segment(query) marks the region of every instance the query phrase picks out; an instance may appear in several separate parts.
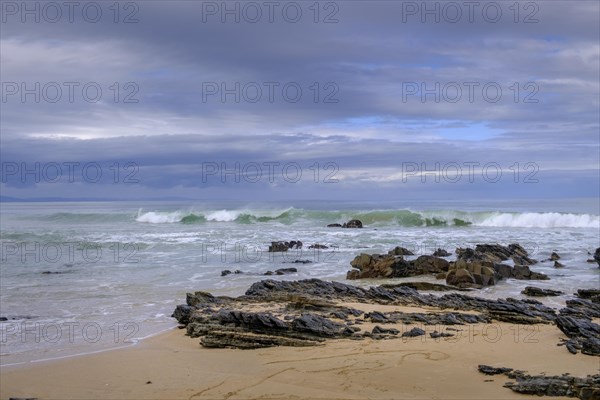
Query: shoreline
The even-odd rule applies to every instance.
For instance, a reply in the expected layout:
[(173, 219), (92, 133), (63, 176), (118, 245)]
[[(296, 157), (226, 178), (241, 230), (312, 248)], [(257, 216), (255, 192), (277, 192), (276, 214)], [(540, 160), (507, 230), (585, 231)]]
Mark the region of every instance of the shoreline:
[[(363, 340), (331, 339), (323, 345), (307, 347), (274, 347), (249, 350), (203, 348), (196, 339), (185, 336), (185, 330), (173, 329), (142, 341), (134, 346), (56, 360), (0, 368), (2, 383), (0, 397), (84, 399), (106, 398), (113, 399), (180, 399), (251, 398), (384, 399), (395, 398), (418, 399), (430, 398), (447, 399), (523, 399), (532, 397), (516, 393), (502, 385), (510, 380), (503, 375), (487, 376), (476, 370), (479, 364), (515, 368), (533, 374), (560, 375), (567, 372), (580, 377), (598, 373), (598, 358), (579, 354), (573, 355), (557, 344), (564, 335), (554, 324), (537, 324), (533, 337), (514, 327), (528, 328), (532, 326), (495, 322), (493, 332), (482, 323), (457, 326), (470, 334), (459, 339), (431, 339), (427, 336), (381, 340), (367, 338)], [(378, 306), (362, 303), (366, 311), (380, 308), (386, 311), (431, 312), (431, 307)], [(347, 306), (360, 307), (359, 303), (347, 303)]]

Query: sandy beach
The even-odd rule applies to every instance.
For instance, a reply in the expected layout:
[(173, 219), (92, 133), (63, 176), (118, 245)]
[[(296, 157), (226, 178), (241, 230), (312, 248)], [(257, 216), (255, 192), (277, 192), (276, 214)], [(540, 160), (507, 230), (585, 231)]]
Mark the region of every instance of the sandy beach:
[[(560, 375), (567, 372), (576, 377), (599, 373), (598, 358), (580, 354), (574, 355), (558, 344), (564, 336), (554, 324), (538, 324), (533, 326), (494, 323), (459, 326), (456, 337), (433, 339), (428, 335), (414, 338), (398, 338), (387, 340), (328, 340), (324, 345), (309, 347), (277, 347), (253, 350), (203, 348), (196, 339), (185, 336), (185, 330), (175, 329), (148, 339), (133, 347), (51, 361), (2, 368), (0, 398), (79, 399), (383, 399), (497, 399), (530, 398), (502, 386), (509, 379), (502, 375), (487, 376), (478, 372), (477, 366), (481, 364), (525, 370), (530, 374)], [(433, 311), (409, 307), (385, 306), (385, 311)], [(369, 310), (373, 305), (347, 304)], [(407, 330), (411, 327), (398, 325), (399, 329)], [(435, 327), (424, 327), (429, 334)]]

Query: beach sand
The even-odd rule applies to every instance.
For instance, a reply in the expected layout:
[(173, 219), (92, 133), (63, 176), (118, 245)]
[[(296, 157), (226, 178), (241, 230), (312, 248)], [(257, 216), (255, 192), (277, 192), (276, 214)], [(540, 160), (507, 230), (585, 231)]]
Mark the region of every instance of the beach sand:
[[(477, 371), (479, 363), (525, 370), (530, 374), (560, 375), (567, 372), (579, 377), (599, 372), (599, 358), (580, 354), (572, 355), (562, 346), (557, 346), (563, 335), (555, 325), (518, 325), (495, 323), (458, 326), (461, 330), (455, 338), (433, 339), (428, 336), (382, 340), (328, 340), (325, 345), (312, 347), (280, 347), (255, 350), (223, 349), (206, 349), (199, 344), (199, 340), (187, 337), (184, 330), (175, 329), (145, 340), (136, 346), (94, 354), (1, 368), (1, 399), (12, 397), (33, 397), (41, 399), (361, 399), (496, 399), (531, 398), (501, 386), (510, 379), (503, 376), (486, 376)], [(429, 334), (435, 327), (426, 327)], [(412, 326), (402, 326), (404, 332)]]

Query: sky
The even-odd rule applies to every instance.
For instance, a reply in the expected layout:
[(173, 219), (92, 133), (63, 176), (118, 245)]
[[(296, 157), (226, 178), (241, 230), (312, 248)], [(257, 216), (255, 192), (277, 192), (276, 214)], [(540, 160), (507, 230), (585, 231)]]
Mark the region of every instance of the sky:
[(135, 1), (1, 2), (0, 70), (2, 86), (0, 122), (1, 198), (34, 199), (38, 198), (141, 200), (155, 199), (304, 200), (345, 200), (446, 199), (453, 200), (600, 197), (600, 4), (596, 1), (447, 2), (375, 1), (259, 1), (255, 2), (169, 1)]

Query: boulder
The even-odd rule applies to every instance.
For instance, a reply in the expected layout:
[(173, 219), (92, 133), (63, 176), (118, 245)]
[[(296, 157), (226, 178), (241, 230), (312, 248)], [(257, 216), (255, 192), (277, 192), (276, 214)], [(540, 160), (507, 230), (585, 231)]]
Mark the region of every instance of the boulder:
[(361, 221), (356, 219), (353, 219), (347, 222), (342, 225), (343, 228), (363, 228), (363, 225)]
[(433, 256), (440, 257), (446, 257), (451, 256), (451, 253), (450, 253), (444, 249), (438, 248), (433, 254)]
[(342, 224), (336, 223), (332, 224), (328, 224), (327, 227), (342, 227)]
[(565, 265), (557, 261), (554, 261), (554, 268), (564, 268), (565, 266)]
[(422, 271), (422, 273), (437, 273), (441, 272), (448, 271), (450, 263), (444, 259), (433, 256), (423, 255), (412, 261), (411, 262), (416, 269)]
[(460, 269), (452, 270), (447, 274), (446, 281), (448, 285), (461, 286), (467, 285), (476, 284), (476, 281), (473, 275), (466, 269), (462, 268)]
[(598, 264), (600, 269), (600, 247), (596, 249), (594, 254), (593, 258)]
[(413, 255), (415, 254), (411, 251), (405, 248), (398, 246), (395, 247), (395, 248), (389, 251), (388, 250), (388, 254), (393, 255), (398, 255), (402, 256), (407, 255)]

